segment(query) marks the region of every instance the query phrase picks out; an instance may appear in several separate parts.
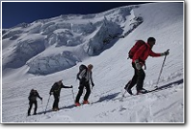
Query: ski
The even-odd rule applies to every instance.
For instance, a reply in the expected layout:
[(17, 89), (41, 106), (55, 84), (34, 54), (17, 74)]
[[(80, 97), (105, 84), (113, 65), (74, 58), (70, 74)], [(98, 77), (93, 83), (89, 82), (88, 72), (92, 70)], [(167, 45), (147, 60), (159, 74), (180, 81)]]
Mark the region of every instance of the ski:
[[(182, 79), (175, 81), (161, 86), (157, 87), (156, 87), (152, 90), (147, 90), (147, 92), (146, 93), (136, 94), (131, 95), (126, 91), (129, 95), (130, 96), (134, 96), (146, 94), (154, 92), (158, 92), (158, 91), (170, 88), (172, 88), (173, 85), (178, 85), (183, 83), (183, 79)], [(125, 97), (129, 97), (127, 96), (123, 96), (123, 98)]]
[(158, 90), (157, 87), (156, 89), (150, 90), (146, 91), (148, 92), (142, 93), (137, 93), (130, 96), (136, 96), (146, 94), (154, 92)]

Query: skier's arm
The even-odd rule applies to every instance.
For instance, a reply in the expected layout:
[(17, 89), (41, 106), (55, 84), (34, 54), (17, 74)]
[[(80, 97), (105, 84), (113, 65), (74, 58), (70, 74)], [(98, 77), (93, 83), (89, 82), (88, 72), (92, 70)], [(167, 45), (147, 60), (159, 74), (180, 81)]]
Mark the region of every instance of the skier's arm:
[(56, 83), (54, 83), (54, 84), (50, 90), (49, 94), (52, 95), (50, 94), (54, 92), (54, 90), (55, 86), (56, 88)]
[(37, 97), (41, 100), (42, 100), (42, 97), (40, 97), (38, 91), (37, 93)]
[(30, 93), (28, 97), (28, 100), (30, 100), (31, 92)]
[(149, 55), (153, 57), (160, 57), (161, 55), (161, 53), (156, 53), (151, 50), (150, 49)]
[(64, 88), (73, 88), (72, 84), (71, 86), (66, 86), (62, 84), (61, 87)]
[(90, 77), (92, 86), (94, 86), (95, 85), (93, 81), (92, 72), (91, 73), (91, 79)]

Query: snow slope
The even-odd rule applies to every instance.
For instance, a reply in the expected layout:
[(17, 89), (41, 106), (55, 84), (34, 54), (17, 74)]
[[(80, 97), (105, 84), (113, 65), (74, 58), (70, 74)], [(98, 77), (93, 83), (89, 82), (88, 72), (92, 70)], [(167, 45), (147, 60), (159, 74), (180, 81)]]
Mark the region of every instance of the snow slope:
[[(9, 30), (4, 34), (20, 30), (19, 36), (10, 35), (2, 40), (2, 53), (3, 57), (2, 64), (3, 71), (2, 98), (2, 119), (3, 123), (28, 122), (77, 123), (171, 123), (182, 123), (185, 121), (184, 112), (184, 66), (183, 7), (183, 3), (153, 3), (151, 4), (145, 4), (131, 9), (131, 7), (123, 7), (115, 9), (98, 14), (94, 14), (83, 16), (61, 16), (45, 20), (41, 20), (30, 24), (31, 26), (27, 28), (16, 27)], [(155, 37), (157, 41), (153, 49), (156, 52), (163, 52), (170, 48), (170, 54), (167, 58), (159, 84), (159, 86), (167, 85), (163, 89), (159, 91), (137, 96), (131, 96), (127, 95), (125, 98), (121, 98), (124, 92), (123, 88), (128, 81), (133, 77), (133, 69), (131, 66), (131, 60), (127, 60), (127, 56), (128, 50), (132, 47), (136, 40), (141, 39), (145, 40), (151, 36)], [(78, 82), (75, 78), (78, 71), (78, 65), (83, 64), (94, 64), (93, 75), (95, 85), (90, 96), (89, 100), (91, 104), (78, 107), (74, 107), (74, 100), (71, 89), (62, 89), (60, 100), (60, 111), (56, 112), (51, 112), (53, 97), (51, 97), (48, 106), (47, 113), (43, 115), (49, 96), (49, 90), (54, 82), (62, 78), (65, 85), (73, 85), (74, 97), (78, 91)], [(49, 40), (54, 42), (47, 45), (44, 43), (44, 39), (50, 39), (53, 37), (48, 35), (52, 28), (46, 30), (48, 34), (44, 35), (46, 31), (37, 31), (41, 27), (45, 27), (54, 22), (56, 25), (61, 24), (64, 17), (74, 24), (85, 24), (85, 21), (91, 21), (97, 25), (91, 32), (79, 36), (74, 34), (83, 34), (82, 30), (87, 30), (87, 27), (81, 26), (81, 30), (77, 26), (77, 33), (72, 28), (68, 30), (74, 37), (69, 37), (70, 33), (66, 36), (70, 39), (81, 40), (76, 38), (81, 36), (85, 40), (77, 44), (73, 43), (65, 45), (59, 41)], [(147, 67), (144, 87), (149, 90), (152, 90), (156, 84), (159, 72), (163, 61), (163, 57), (157, 58), (153, 58), (149, 57), (146, 63)], [(43, 98), (43, 102), (38, 102), (38, 110), (39, 114), (35, 116), (26, 117), (28, 106), (28, 102), (27, 98), (31, 88), (37, 89)], [(115, 33), (119, 32), (119, 36), (112, 40), (109, 44), (101, 46), (101, 41), (100, 34), (104, 35), (105, 30), (99, 28), (104, 25), (96, 24), (104, 22), (104, 13), (111, 26), (103, 26), (110, 28)], [(40, 58), (51, 60), (52, 57), (61, 61), (66, 61), (66, 55), (71, 65), (66, 67), (65, 63), (59, 64), (59, 69), (51, 67), (52, 72), (44, 71), (47, 75), (43, 75), (44, 64), (55, 64), (56, 62), (42, 62)], [(143, 22), (139, 24), (136, 28), (129, 26), (137, 21), (133, 22), (135, 17), (143, 18)], [(57, 30), (54, 29), (55, 34), (60, 33), (67, 29), (60, 26)], [(37, 52), (30, 52), (30, 50), (26, 50), (29, 45), (35, 46)], [(89, 51), (87, 47), (98, 48), (97, 53)], [(33, 72), (37, 65), (43, 70)], [(21, 40), (28, 43), (22, 44), (16, 40)], [(22, 56), (24, 50), (29, 56)], [(25, 57), (22, 59), (15, 59), (19, 57)], [(18, 52), (18, 50), (23, 50), (22, 52)], [(35, 41), (40, 43), (32, 43)], [(133, 91), (135, 94), (135, 87)], [(129, 29), (131, 32), (128, 34)], [(121, 36), (125, 36), (123, 39)], [(87, 50), (84, 50), (85, 46)]]

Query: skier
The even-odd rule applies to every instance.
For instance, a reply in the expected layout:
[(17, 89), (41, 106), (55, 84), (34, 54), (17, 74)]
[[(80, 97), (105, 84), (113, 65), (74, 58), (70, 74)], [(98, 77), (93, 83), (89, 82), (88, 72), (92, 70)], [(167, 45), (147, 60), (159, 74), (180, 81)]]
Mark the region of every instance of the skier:
[(33, 105), (34, 103), (35, 106), (34, 111), (34, 115), (36, 115), (37, 107), (38, 107), (37, 104), (37, 96), (42, 102), (42, 97), (40, 97), (38, 92), (36, 91), (38, 90), (31, 89), (28, 99), (29, 99), (29, 103), (28, 116), (30, 116), (30, 112)]
[(163, 53), (155, 53), (152, 51), (152, 47), (155, 45), (156, 39), (152, 37), (149, 37), (147, 41), (148, 42), (144, 44), (135, 52), (133, 57), (132, 58), (132, 66), (134, 69), (134, 75), (132, 79), (126, 84), (125, 88), (128, 92), (130, 95), (134, 95), (133, 94), (131, 90), (132, 88), (136, 83), (137, 94), (141, 93), (145, 93), (149, 92), (147, 90), (143, 88), (143, 84), (145, 77), (145, 73), (142, 67), (145, 66), (145, 60), (149, 57), (147, 56), (158, 57), (166, 55), (169, 55), (169, 50), (168, 50)]
[(94, 65), (90, 64), (86, 67), (85, 65), (85, 68), (81, 71), (78, 73), (77, 77), (80, 81), (79, 86), (79, 91), (77, 95), (75, 100), (75, 104), (76, 106), (80, 106), (79, 100), (83, 92), (85, 86), (86, 90), (86, 95), (85, 93), (83, 104), (89, 104), (89, 103), (88, 99), (91, 92), (91, 86), (94, 87), (94, 85), (92, 77), (92, 72), (93, 66)]
[(58, 104), (59, 104), (59, 100), (60, 96), (61, 88), (73, 88), (73, 86), (64, 86), (62, 82), (62, 80), (59, 81), (54, 83), (50, 91), (50, 96), (53, 95), (54, 97), (53, 109), (51, 110), (56, 111), (60, 110), (59, 109)]

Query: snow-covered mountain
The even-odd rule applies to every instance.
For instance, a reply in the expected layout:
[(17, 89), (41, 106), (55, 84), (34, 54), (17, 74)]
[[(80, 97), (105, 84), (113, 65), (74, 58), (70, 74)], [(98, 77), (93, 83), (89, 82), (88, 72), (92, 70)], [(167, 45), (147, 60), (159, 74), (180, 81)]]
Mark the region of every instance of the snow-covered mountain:
[[(38, 20), (29, 24), (23, 23), (9, 29), (3, 29), (2, 34), (2, 76), (2, 122), (71, 122), (80, 123), (85, 122), (90, 123), (107, 122), (116, 123), (151, 122), (166, 123), (170, 122), (179, 123), (184, 123), (184, 86), (183, 82), (184, 76), (184, 38), (183, 3), (175, 3), (154, 3), (135, 6), (128, 6), (117, 8), (97, 14), (79, 15), (63, 15), (48, 19)], [(133, 69), (131, 66), (131, 60), (127, 59), (127, 55), (129, 50), (138, 39), (142, 39), (146, 41), (151, 36), (156, 38), (156, 44), (152, 50), (156, 52), (163, 52), (170, 48), (170, 54), (166, 60), (159, 84), (159, 86), (163, 86), (162, 90), (138, 96), (131, 96), (121, 99), (125, 84), (133, 77)], [(72, 91), (76, 95), (78, 91), (78, 83), (76, 76), (80, 64), (90, 64), (94, 64), (93, 75), (95, 85), (89, 99), (92, 104), (79, 107), (73, 107), (74, 101)], [(42, 114), (45, 109), (49, 96), (49, 91), (54, 82), (63, 79), (64, 85), (74, 85), (73, 91), (66, 89), (62, 89), (60, 100), (60, 111), (56, 112), (50, 112), (53, 101), (53, 97), (51, 97), (48, 105), (48, 111), (46, 115)], [(163, 61), (163, 57), (153, 59), (149, 57), (146, 63), (147, 67), (144, 87), (149, 90), (154, 89)], [(38, 111), (40, 115), (26, 117), (28, 106), (28, 96), (29, 92), (32, 88), (38, 90), (43, 99), (42, 105), (39, 101)], [(135, 94), (135, 87), (133, 91)]]
[[(3, 55), (3, 70), (10, 68), (19, 68), (25, 65), (29, 68), (27, 72), (34, 74), (46, 74), (53, 73), (57, 71), (61, 71), (76, 65), (77, 63), (83, 61), (86, 57), (97, 55), (114, 44), (117, 39), (124, 34), (123, 29), (130, 31), (134, 28), (141, 23), (142, 20), (136, 16), (133, 11), (138, 6), (132, 6), (128, 7), (124, 7), (115, 9), (98, 14), (84, 15), (62, 15), (58, 17), (48, 19), (40, 20), (34, 22), (29, 24), (24, 23), (17, 25), (17, 26), (7, 30), (3, 30), (3, 50), (5, 51)], [(107, 47), (107, 43), (109, 44)]]

